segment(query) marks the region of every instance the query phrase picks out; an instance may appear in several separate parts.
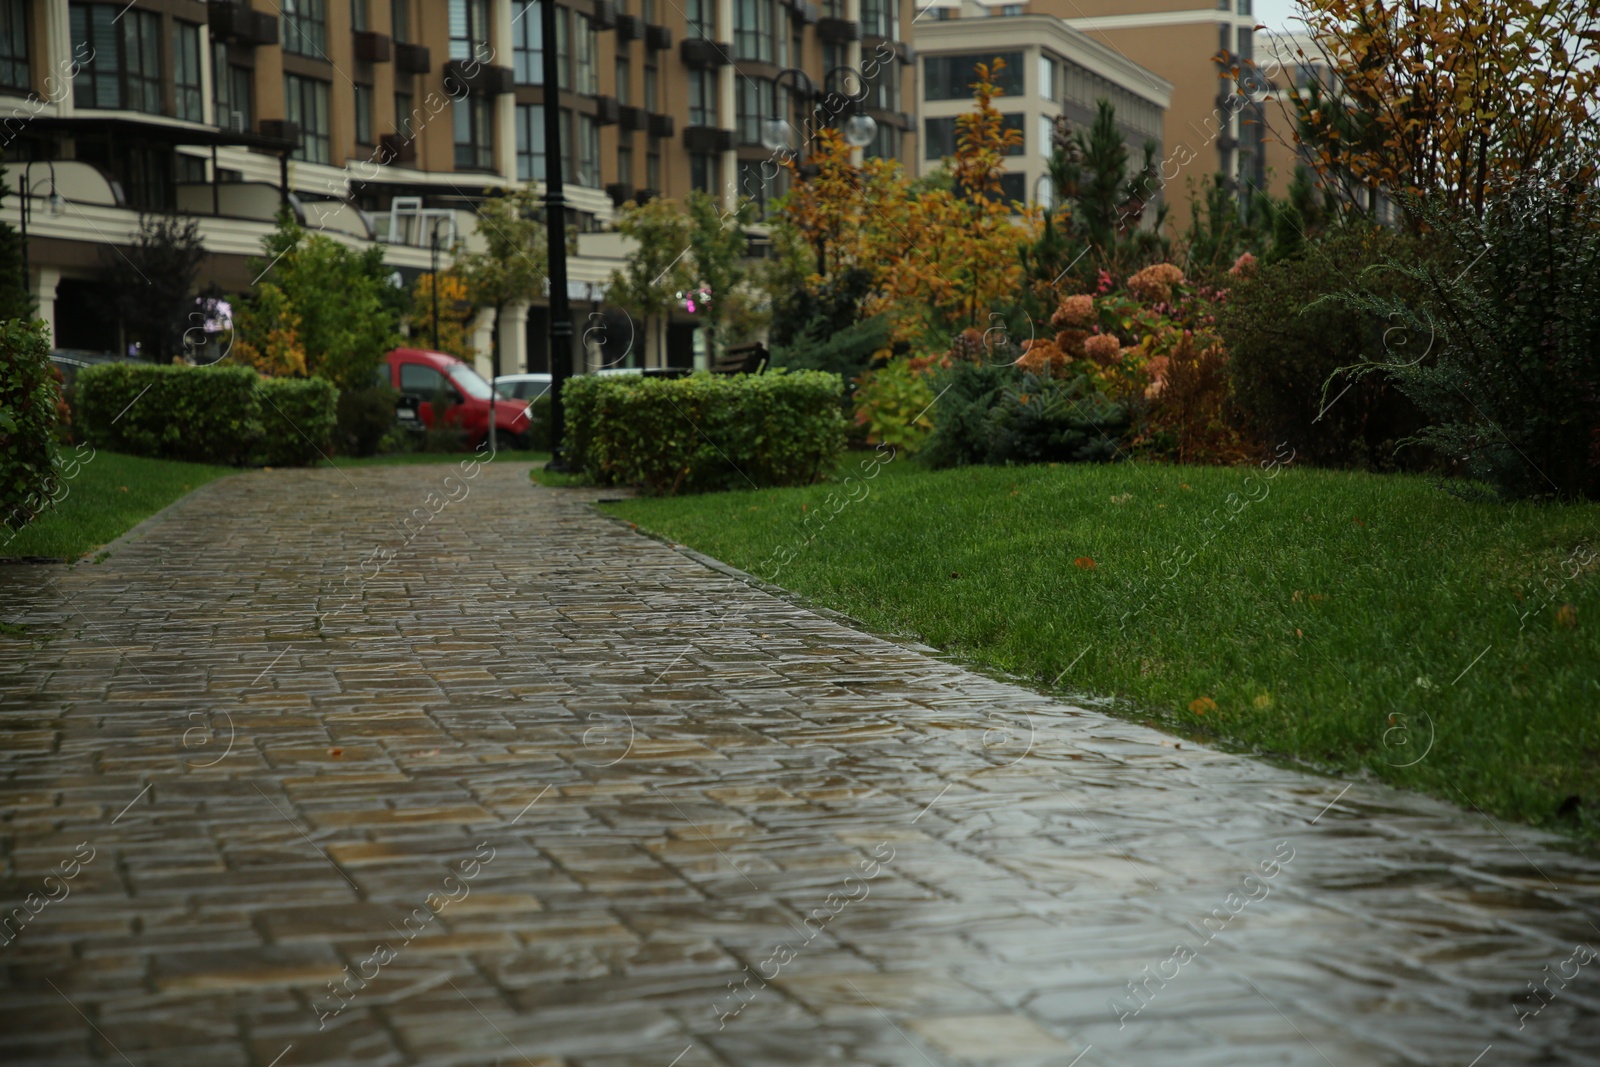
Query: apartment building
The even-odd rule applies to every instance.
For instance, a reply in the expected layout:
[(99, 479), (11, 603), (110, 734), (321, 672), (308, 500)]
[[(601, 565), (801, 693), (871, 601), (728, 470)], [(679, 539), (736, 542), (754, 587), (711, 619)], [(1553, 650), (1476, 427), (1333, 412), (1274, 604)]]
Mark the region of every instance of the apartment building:
[(935, 0), (916, 24), (914, 41), (922, 72), (919, 94), (922, 147), (917, 166), (920, 174), (932, 173), (956, 150), (957, 117), (973, 108), (971, 88), (977, 64), (1005, 63), (992, 77), (1002, 94), (993, 101), (1007, 126), (1022, 133), (1022, 142), (1006, 160), (1000, 186), (1006, 200), (1048, 203), (1052, 194), (1047, 178), (1055, 120), (1064, 115), (1077, 130), (1086, 131), (1096, 118), (1099, 99), (1110, 100), (1133, 167), (1137, 166), (1146, 143), (1153, 143), (1161, 159), (1166, 109), (1171, 105), (1173, 85), (1057, 17), (1022, 13), (1018, 4), (985, 4), (967, 0)]
[[(59, 346), (107, 351), (122, 343), (101, 281), (107, 258), (130, 241), (144, 212), (195, 217), (209, 256), (202, 281), (236, 293), (254, 281), (250, 263), (280, 206), (287, 203), (307, 227), (360, 247), (377, 243), (403, 280), (427, 270), (458, 239), (472, 245), (476, 204), (496, 189), (545, 179), (543, 48), (539, 5), (526, 0), (141, 0), (107, 3), (66, 0), (0, 0), (0, 135), (10, 189), (0, 216), (28, 232), (30, 286)], [(849, 86), (878, 125), (867, 153), (912, 158), (917, 135), (904, 103), (914, 97), (909, 34), (911, 0), (601, 0), (558, 0), (556, 27), (561, 154), (569, 218), (580, 232), (569, 270), (569, 294), (579, 319), (603, 305), (606, 281), (626, 251), (610, 227), (622, 202), (705, 189), (724, 198), (749, 195), (766, 206), (782, 189), (761, 138), (767, 120), (801, 114), (822, 90)], [(499, 337), (499, 370), (548, 367), (545, 307), (539, 301), (478, 323), (479, 351)], [(693, 350), (694, 320), (685, 314), (670, 330), (668, 349), (677, 362)]]

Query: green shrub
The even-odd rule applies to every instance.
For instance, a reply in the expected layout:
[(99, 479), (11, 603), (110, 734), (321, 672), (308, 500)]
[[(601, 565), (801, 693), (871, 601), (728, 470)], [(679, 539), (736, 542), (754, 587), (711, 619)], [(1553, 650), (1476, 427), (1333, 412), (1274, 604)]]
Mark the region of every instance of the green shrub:
[(919, 456), (922, 462), (937, 468), (982, 464), (987, 462), (989, 453), (989, 415), (1007, 386), (1016, 380), (1018, 373), (1014, 367), (964, 359), (936, 372), (932, 385), (938, 400), (932, 412), (933, 430)]
[(918, 451), (934, 425), (932, 411), (936, 398), (929, 373), (908, 357), (899, 357), (864, 373), (858, 378), (854, 397), (855, 423), (866, 432), (866, 444), (886, 444), (910, 454)]
[(1052, 462), (1107, 462), (1117, 457), (1121, 438), (1129, 429), (1130, 419), (1126, 408), (1105, 396), (1084, 376), (1059, 380), (1027, 372), (1003, 390), (988, 417), (988, 464), (1022, 464)]
[(547, 391), (530, 401), (530, 422), (526, 432), (530, 449), (542, 452), (549, 452), (553, 446), (550, 417), (551, 401)]
[(261, 378), (258, 385), (262, 430), (253, 461), (271, 466), (303, 466), (325, 457), (331, 449), (337, 422), (338, 392), (332, 383), (320, 378)]
[(1489, 198), (1481, 218), (1468, 214), (1453, 216), (1427, 203), (1416, 206), (1420, 216), (1443, 240), (1438, 259), (1417, 263), (1390, 256), (1382, 266), (1422, 292), (1419, 300), (1359, 291), (1345, 292), (1339, 302), (1357, 312), (1383, 316), (1430, 342), (1427, 359), (1372, 358), (1359, 369), (1364, 381), (1392, 381), (1433, 420), (1417, 437), (1460, 462), (1467, 476), (1491, 482), (1504, 497), (1600, 497), (1600, 222), (1600, 203), (1591, 184), (1553, 176), (1527, 178), (1517, 187)]
[(80, 433), (95, 448), (149, 457), (221, 464), (245, 463), (262, 433), (259, 375), (245, 367), (196, 367), (112, 363), (84, 368), (77, 376), (76, 387)]
[(1362, 269), (1388, 255), (1413, 263), (1423, 254), (1417, 243), (1380, 229), (1351, 224), (1308, 244), (1299, 256), (1257, 267), (1253, 275), (1235, 283), (1218, 314), (1218, 327), (1229, 353), (1229, 385), (1241, 430), (1261, 441), (1288, 441), (1301, 460), (1323, 466), (1369, 469), (1420, 468), (1430, 461), (1428, 450), (1401, 447), (1401, 442), (1415, 435), (1427, 422), (1417, 406), (1397, 389), (1376, 376), (1357, 381), (1335, 372), (1368, 356), (1408, 360), (1420, 355), (1428, 343), (1428, 333), (1404, 330), (1376, 314), (1322, 299), (1350, 287), (1356, 278), (1371, 292), (1401, 297), (1417, 288), (1395, 273), (1362, 274)]
[(713, 376), (703, 373), (680, 379), (582, 376), (568, 380), (563, 392), (568, 459), (597, 484), (629, 484), (656, 494), (744, 487), (809, 484), (832, 470), (845, 446), (845, 425), (840, 409), (842, 383), (838, 375), (815, 371), (774, 371), (760, 375)]
[(18, 529), (45, 507), (58, 477), (60, 459), (56, 443), (58, 416), (58, 378), (49, 360), (49, 342), (42, 322), (11, 319), (0, 323), (0, 524)]
[(369, 456), (378, 452), (385, 438), (397, 424), (396, 408), (399, 392), (386, 384), (346, 390), (340, 393), (337, 402), (337, 422), (335, 442), (341, 454), (353, 456)]

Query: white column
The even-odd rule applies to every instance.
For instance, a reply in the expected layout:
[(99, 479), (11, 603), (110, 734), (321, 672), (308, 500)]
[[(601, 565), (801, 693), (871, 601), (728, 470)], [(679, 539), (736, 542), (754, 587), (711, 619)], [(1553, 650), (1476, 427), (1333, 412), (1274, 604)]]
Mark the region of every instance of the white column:
[(492, 359), (490, 354), (493, 349), (494, 325), (494, 309), (484, 309), (479, 311), (473, 322), (469, 324), (471, 343), (476, 354), (473, 364), (476, 370), (487, 379), (492, 373)]
[(70, 87), (71, 64), (73, 60), (68, 0), (46, 0), (42, 14), (45, 29), (46, 71), (50, 82), (41, 96), (45, 96), (55, 105), (56, 113), (64, 116), (72, 114), (73, 102)]
[[(498, 172), (508, 183), (514, 185), (517, 179), (516, 154), (515, 97), (511, 94), (500, 94), (494, 100), (495, 165)], [(513, 66), (513, 29), (511, 0), (492, 0), (491, 17), (492, 47), (496, 50), (491, 64), (508, 68)], [(538, 17), (538, 11), (530, 9), (524, 17)]]
[[(737, 106), (735, 87), (736, 74), (732, 65), (719, 68), (718, 95), (719, 127), (729, 130), (736, 130)], [(720, 154), (719, 165), (721, 192), (720, 201), (724, 210), (731, 209), (737, 185), (736, 151), (731, 150)], [(718, 37), (732, 52), (734, 33), (734, 0), (717, 0)]]
[(499, 317), (500, 365), (502, 374), (526, 373), (528, 302), (524, 301), (510, 305), (503, 309)]
[(51, 347), (55, 348), (56, 326), (56, 291), (62, 276), (59, 269), (47, 266), (30, 269), (30, 291), (36, 302), (37, 308), (37, 316), (45, 322)]

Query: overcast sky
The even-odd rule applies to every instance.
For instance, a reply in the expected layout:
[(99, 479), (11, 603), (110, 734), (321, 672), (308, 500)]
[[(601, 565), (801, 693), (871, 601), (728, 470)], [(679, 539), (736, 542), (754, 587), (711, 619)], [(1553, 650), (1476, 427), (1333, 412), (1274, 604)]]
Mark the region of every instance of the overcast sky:
[(1294, 32), (1304, 30), (1303, 24), (1293, 20), (1299, 10), (1296, 0), (1254, 0), (1253, 10), (1257, 23), (1267, 26), (1269, 30), (1280, 32)]

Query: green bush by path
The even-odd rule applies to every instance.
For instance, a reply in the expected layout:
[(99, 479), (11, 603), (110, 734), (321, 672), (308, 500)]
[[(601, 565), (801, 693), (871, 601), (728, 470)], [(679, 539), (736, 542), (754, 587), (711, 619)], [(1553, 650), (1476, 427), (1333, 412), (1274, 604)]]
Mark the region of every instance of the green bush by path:
[(1362, 771), (1492, 813), (1600, 833), (1600, 505), (1467, 502), (1436, 490), (1425, 477), (1304, 469), (1166, 467), (1137, 464), (965, 468), (931, 473), (903, 460), (888, 464), (859, 499), (814, 531), (800, 526), (837, 485), (610, 504), (606, 510), (749, 571), (774, 557), (787, 558), (775, 581), (884, 632), (909, 634), (981, 668), (1070, 695), (1118, 698), (1111, 710), (1176, 732), (1344, 772)]
[(0, 557), (49, 557), (74, 560), (111, 541), (200, 485), (233, 472), (230, 468), (120, 455), (80, 445), (74, 451), (54, 494), (55, 505), (15, 532), (0, 530)]
[(82, 369), (76, 379), (79, 433), (95, 449), (166, 459), (227, 464), (246, 462), (262, 432), (256, 372), (245, 367), (193, 367), (123, 363), (108, 363)]
[(256, 461), (271, 466), (304, 466), (326, 457), (331, 450), (337, 419), (338, 390), (325, 379), (264, 378), (259, 380), (258, 391), (263, 432), (254, 457)]
[(56, 443), (58, 386), (49, 357), (49, 342), (42, 322), (13, 319), (0, 322), (0, 530), (20, 527), (46, 506), (59, 473), (60, 460)]
[(837, 375), (818, 371), (774, 372), (758, 375), (715, 376), (703, 373), (681, 378), (579, 376), (567, 381), (563, 394), (568, 459), (597, 484), (639, 485), (647, 492), (666, 495), (747, 486), (804, 485), (830, 473), (845, 445), (845, 424), (840, 409), (842, 382)]

